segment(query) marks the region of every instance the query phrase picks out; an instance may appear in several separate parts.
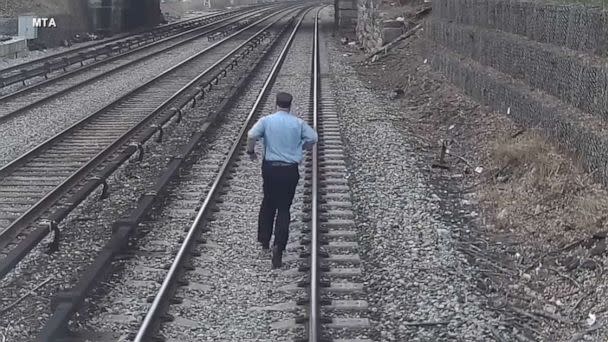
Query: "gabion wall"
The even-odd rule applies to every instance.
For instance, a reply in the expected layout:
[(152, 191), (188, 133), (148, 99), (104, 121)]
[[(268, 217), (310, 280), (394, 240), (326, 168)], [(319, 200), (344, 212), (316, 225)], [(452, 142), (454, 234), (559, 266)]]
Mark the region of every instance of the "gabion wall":
[(426, 22), (427, 37), (448, 49), (524, 81), (531, 86), (544, 91), (580, 109), (604, 118), (608, 118), (608, 67), (605, 60), (588, 56), (582, 56), (572, 50), (526, 40), (519, 36), (498, 31), (492, 31), (476, 27), (455, 24), (435, 19)]
[(445, 74), (451, 82), (460, 87), (469, 95), (494, 108), (508, 115), (517, 122), (528, 127), (538, 127), (561, 146), (578, 156), (585, 167), (600, 181), (608, 186), (608, 155), (605, 148), (608, 144), (608, 130), (605, 123), (586, 117), (584, 113), (556, 104), (541, 93), (531, 91), (522, 83), (513, 81), (475, 63), (468, 62), (452, 55), (447, 50), (436, 55), (432, 62), (433, 67)]
[(543, 43), (548, 43), (604, 56), (608, 54), (608, 13), (599, 8), (587, 7), (580, 5), (551, 5), (536, 0), (532, 1), (514, 0), (433, 0), (433, 16), (458, 23), (499, 30), (525, 36), (531, 40)]
[(608, 17), (603, 10), (578, 6), (563, 6), (541, 5), (531, 1), (487, 0), (433, 0), (433, 17), (425, 23), (426, 38), (440, 46), (431, 60), (433, 67), (446, 75), (448, 79), (471, 96), (503, 113), (525, 126), (538, 128), (552, 138), (562, 147), (576, 155), (587, 169), (600, 181), (608, 186), (608, 120), (608, 67), (605, 59), (589, 53), (604, 54), (608, 37)]

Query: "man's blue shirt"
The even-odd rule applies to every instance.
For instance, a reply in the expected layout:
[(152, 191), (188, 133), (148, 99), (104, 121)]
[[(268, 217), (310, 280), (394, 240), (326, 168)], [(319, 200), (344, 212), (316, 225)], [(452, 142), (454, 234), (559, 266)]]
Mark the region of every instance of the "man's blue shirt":
[(264, 142), (264, 159), (268, 161), (279, 161), (289, 163), (300, 163), (303, 157), (303, 148), (316, 143), (318, 138), (317, 133), (303, 120), (285, 111), (280, 111), (270, 115), (266, 116), (260, 119), (251, 129), (248, 133), (248, 137), (252, 139), (258, 139), (263, 138)]

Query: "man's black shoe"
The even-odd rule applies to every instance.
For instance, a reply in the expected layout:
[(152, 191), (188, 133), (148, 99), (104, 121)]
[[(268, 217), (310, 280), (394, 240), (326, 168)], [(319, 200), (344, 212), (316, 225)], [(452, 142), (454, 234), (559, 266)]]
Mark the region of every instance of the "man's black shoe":
[(274, 246), (273, 248), (272, 263), (272, 268), (274, 269), (283, 267), (282, 266), (282, 251), (278, 249), (280, 248), (278, 246)]
[(262, 249), (264, 250), (268, 250), (269, 248), (269, 243), (261, 243), (262, 245)]

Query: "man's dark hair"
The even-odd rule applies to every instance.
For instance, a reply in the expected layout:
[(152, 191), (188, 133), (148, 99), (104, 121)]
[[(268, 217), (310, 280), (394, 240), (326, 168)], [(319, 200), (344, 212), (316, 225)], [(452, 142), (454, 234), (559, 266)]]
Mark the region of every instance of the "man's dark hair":
[(283, 92), (279, 92), (276, 96), (276, 103), (278, 107), (285, 108), (290, 108), (291, 106), (292, 100), (293, 98), (291, 94)]

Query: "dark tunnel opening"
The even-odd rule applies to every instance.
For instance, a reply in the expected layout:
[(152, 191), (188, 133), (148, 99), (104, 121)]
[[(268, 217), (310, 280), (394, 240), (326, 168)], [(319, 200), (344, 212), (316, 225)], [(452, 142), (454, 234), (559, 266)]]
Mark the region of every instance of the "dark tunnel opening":
[(91, 18), (92, 29), (96, 32), (110, 34), (155, 26), (161, 23), (162, 17), (160, 7), (160, 0), (88, 0)]
[(96, 10), (96, 14), (97, 20), (95, 27), (99, 30), (97, 31), (106, 32), (110, 32), (112, 28), (112, 0), (102, 0), (99, 6)]
[(124, 0), (124, 7), (122, 19), (122, 25), (124, 29), (129, 30), (144, 27), (151, 27), (159, 24), (161, 20), (160, 0)]

